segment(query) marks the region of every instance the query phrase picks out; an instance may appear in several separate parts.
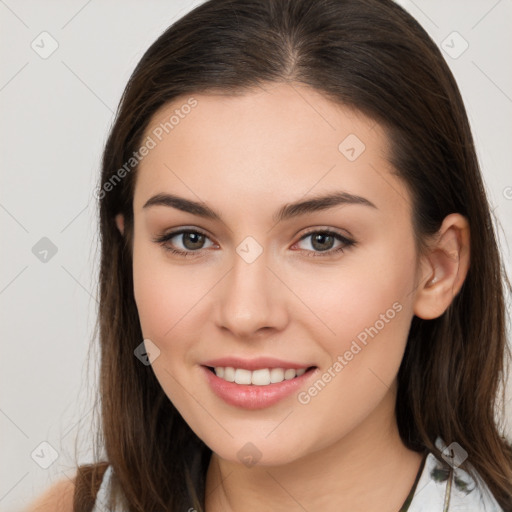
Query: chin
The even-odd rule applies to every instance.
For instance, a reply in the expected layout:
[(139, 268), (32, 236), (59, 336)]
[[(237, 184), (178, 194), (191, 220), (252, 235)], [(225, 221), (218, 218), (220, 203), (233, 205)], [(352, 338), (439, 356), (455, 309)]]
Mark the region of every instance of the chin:
[(271, 467), (287, 465), (294, 462), (304, 455), (302, 452), (298, 453), (293, 446), (287, 446), (280, 443), (278, 447), (275, 443), (258, 441), (254, 442), (249, 441), (245, 441), (228, 447), (213, 447), (212, 449), (219, 458), (234, 464), (245, 466), (248, 468), (257, 467)]

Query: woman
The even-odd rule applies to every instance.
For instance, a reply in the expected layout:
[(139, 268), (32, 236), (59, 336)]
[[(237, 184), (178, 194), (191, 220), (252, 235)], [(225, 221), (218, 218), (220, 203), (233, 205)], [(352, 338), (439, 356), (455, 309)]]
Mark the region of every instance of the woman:
[(495, 422), (495, 404), (506, 356), (504, 276), (465, 109), (455, 82), (436, 45), (409, 14), (389, 0), (209, 0), (176, 22), (149, 48), (129, 80), (104, 153), (99, 199), (102, 249), (100, 315), (102, 421), (106, 460), (79, 469), (67, 510), (86, 511), (115, 507), (117, 511), (346, 510), (385, 511), (512, 510), (512, 450)]

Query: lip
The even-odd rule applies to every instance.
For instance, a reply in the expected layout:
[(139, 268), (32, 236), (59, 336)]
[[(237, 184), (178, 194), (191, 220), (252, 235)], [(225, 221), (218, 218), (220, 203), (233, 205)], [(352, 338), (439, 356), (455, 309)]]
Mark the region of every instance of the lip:
[(252, 359), (245, 359), (238, 357), (225, 357), (203, 362), (202, 365), (212, 367), (230, 367), (249, 370), (253, 371), (259, 369), (269, 368), (298, 369), (306, 369), (315, 365), (312, 363), (306, 365), (299, 363), (281, 360), (270, 357), (260, 357)]
[[(224, 379), (218, 377), (208, 368), (209, 365), (200, 367), (212, 391), (220, 398), (230, 405), (241, 408), (253, 410), (258, 409), (262, 409), (274, 405), (283, 399), (298, 391), (312, 376), (318, 372), (318, 367), (312, 367), (301, 376), (288, 380), (263, 386), (251, 385), (243, 385), (225, 381)], [(282, 368), (284, 366), (259, 366), (255, 369), (262, 368), (278, 367)], [(298, 366), (289, 366), (289, 368), (304, 368), (303, 364)], [(216, 366), (223, 366), (223, 364), (219, 364)]]

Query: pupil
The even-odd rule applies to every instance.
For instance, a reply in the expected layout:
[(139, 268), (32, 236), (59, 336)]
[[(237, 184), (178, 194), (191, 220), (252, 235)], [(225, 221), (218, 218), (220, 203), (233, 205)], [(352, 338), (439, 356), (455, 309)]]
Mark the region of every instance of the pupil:
[[(200, 234), (196, 233), (185, 233), (184, 235), (184, 245), (189, 249), (196, 249), (201, 247), (203, 240), (204, 236)], [(192, 246), (190, 246), (190, 244), (185, 243), (188, 239), (192, 239)], [(194, 242), (194, 238), (195, 240), (195, 245)]]
[[(313, 237), (313, 241), (312, 244), (315, 249), (323, 250), (327, 250), (330, 249), (332, 244), (327, 244), (330, 246), (328, 247), (322, 247), (322, 240), (325, 244), (325, 240), (330, 240), (328, 241), (332, 242), (334, 238), (330, 235), (318, 234), (317, 235)], [(315, 245), (318, 240), (320, 241), (320, 248)]]

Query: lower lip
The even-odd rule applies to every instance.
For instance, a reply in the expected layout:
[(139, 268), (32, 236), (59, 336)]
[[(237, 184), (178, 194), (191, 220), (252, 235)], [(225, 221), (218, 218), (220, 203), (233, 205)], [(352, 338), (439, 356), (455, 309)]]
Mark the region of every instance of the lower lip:
[(288, 396), (297, 391), (314, 372), (318, 368), (311, 368), (302, 375), (289, 380), (262, 386), (237, 384), (233, 382), (229, 382), (217, 376), (205, 366), (201, 366), (211, 388), (215, 394), (229, 404), (238, 407), (249, 409), (262, 409), (273, 405)]

